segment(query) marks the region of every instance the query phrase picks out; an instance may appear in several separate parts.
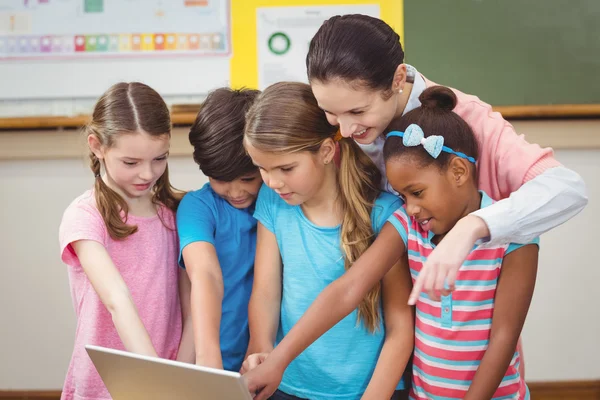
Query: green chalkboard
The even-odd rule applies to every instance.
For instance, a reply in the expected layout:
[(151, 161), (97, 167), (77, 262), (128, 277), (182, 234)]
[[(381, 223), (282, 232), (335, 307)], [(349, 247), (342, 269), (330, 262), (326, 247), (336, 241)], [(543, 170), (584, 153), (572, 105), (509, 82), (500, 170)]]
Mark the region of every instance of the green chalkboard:
[(405, 36), (405, 60), (431, 80), (478, 96), (483, 100), (495, 106), (550, 105), (567, 104), (600, 104), (600, 0), (404, 0)]

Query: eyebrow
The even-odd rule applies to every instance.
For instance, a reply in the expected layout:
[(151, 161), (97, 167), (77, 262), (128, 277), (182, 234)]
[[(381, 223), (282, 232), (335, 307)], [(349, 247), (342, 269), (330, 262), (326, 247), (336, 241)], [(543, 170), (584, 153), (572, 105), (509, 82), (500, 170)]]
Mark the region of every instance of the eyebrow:
[(419, 183), (410, 183), (399, 191), (406, 192), (413, 190), (413, 187), (419, 185)]
[[(124, 156), (120, 158), (130, 160), (136, 161), (140, 161), (143, 159), (133, 157), (125, 156)], [(163, 157), (169, 154), (170, 151), (168, 151), (156, 157), (154, 157), (154, 159)]]
[[(274, 169), (281, 168), (279, 169), (288, 168), (294, 166), (298, 163), (297, 162), (293, 162), (288, 164), (278, 165), (273, 167), (270, 169)], [(258, 164), (257, 164), (253, 162), (253, 163), (256, 167), (264, 169), (263, 167)]]
[(362, 106), (356, 107), (348, 111), (349, 112), (353, 112), (362, 111), (367, 108), (368, 108), (368, 105), (366, 105)]
[[(347, 111), (344, 111), (344, 113), (350, 113), (355, 112), (364, 111), (364, 109), (368, 108), (368, 105), (366, 105), (362, 106), (356, 107)], [(333, 114), (335, 114), (321, 107), (319, 107), (320, 109), (326, 113)]]

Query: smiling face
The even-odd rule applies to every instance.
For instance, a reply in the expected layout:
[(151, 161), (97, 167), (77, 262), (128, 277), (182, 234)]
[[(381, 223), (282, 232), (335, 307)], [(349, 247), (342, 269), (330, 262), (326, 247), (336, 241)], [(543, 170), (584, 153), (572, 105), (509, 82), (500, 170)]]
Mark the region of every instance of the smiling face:
[(353, 137), (359, 144), (368, 144), (373, 142), (381, 135), (397, 113), (398, 103), (398, 92), (388, 93), (381, 90), (373, 90), (358, 84), (349, 84), (337, 79), (326, 82), (317, 81), (311, 82), (311, 87), (321, 109), (325, 111), (329, 123), (333, 125), (339, 125), (342, 137)]
[(474, 182), (473, 173), (468, 165), (463, 159), (456, 157), (450, 161), (449, 165), (442, 168), (434, 163), (423, 165), (415, 157), (407, 156), (396, 156), (386, 161), (386, 175), (393, 188), (398, 192), (405, 202), (408, 215), (415, 219), (424, 231), (432, 231), (436, 236), (446, 234), (462, 217), (479, 208), (479, 196)]
[(234, 207), (240, 209), (246, 208), (252, 205), (255, 201), (263, 181), (258, 170), (253, 173), (245, 175), (228, 182), (209, 177), (209, 180), (212, 190)]
[(98, 139), (93, 135), (88, 136), (88, 141), (90, 148), (98, 159), (102, 160), (105, 168), (106, 174), (104, 178), (107, 185), (121, 195), (124, 199), (150, 198), (153, 189), (158, 179), (165, 173), (170, 145), (170, 138), (168, 134), (157, 136), (151, 136), (141, 131), (134, 133), (126, 133), (118, 135), (110, 147), (101, 145)]

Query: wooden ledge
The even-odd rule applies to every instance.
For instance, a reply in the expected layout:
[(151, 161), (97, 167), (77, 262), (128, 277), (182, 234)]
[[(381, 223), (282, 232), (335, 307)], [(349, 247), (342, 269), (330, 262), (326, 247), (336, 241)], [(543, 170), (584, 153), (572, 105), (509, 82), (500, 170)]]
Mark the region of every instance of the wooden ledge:
[[(512, 120), (517, 119), (574, 118), (600, 118), (600, 104), (584, 104), (576, 105), (543, 105), (521, 106), (499, 106), (492, 108), (496, 111), (500, 112), (504, 118)], [(72, 117), (59, 116), (20, 117), (6, 118), (0, 118), (0, 130), (29, 129), (68, 128), (77, 128), (86, 124), (89, 121), (90, 115), (80, 115)], [(173, 125), (191, 125), (194, 121), (197, 113), (189, 110), (193, 108), (190, 104), (185, 107), (173, 106), (172, 121)]]
[[(27, 130), (16, 130), (0, 132), (0, 160), (31, 160), (84, 158), (88, 152), (85, 140), (79, 127), (70, 128)], [(527, 141), (558, 150), (568, 149), (573, 150), (585, 150), (600, 149), (600, 118), (596, 119), (560, 120), (517, 120), (511, 121), (517, 133), (524, 134)], [(192, 153), (192, 148), (188, 140), (189, 126), (177, 126), (172, 130), (171, 149), (170, 156), (191, 157)]]

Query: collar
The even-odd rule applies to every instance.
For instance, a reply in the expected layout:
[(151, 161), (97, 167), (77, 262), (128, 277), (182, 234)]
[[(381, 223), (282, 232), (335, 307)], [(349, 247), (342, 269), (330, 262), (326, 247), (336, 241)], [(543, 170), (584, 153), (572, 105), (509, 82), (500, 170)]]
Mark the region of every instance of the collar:
[(407, 71), (407, 75), (413, 78), (413, 87), (410, 94), (408, 101), (403, 112), (403, 115), (412, 110), (422, 105), (420, 101), (419, 102), (419, 97), (426, 88), (426, 83), (422, 76), (416, 69), (416, 68), (406, 63)]

